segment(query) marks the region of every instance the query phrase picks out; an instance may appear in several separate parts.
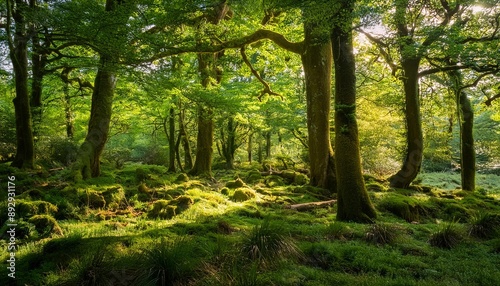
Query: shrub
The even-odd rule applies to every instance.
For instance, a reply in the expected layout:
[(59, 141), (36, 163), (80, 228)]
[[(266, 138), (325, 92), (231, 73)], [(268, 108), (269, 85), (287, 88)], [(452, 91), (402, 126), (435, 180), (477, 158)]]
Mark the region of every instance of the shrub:
[(495, 237), (499, 232), (500, 226), (500, 215), (493, 214), (486, 212), (478, 212), (472, 215), (469, 225), (468, 230), (469, 235), (478, 238), (483, 238), (483, 239)]
[(432, 234), (429, 240), (430, 245), (441, 248), (450, 249), (454, 247), (459, 244), (463, 240), (463, 236), (455, 222), (448, 222), (450, 223), (443, 224), (438, 231)]
[(242, 249), (245, 255), (252, 260), (257, 260), (265, 264), (270, 263), (275, 259), (288, 258), (297, 258), (302, 254), (292, 239), (288, 236), (283, 235), (283, 229), (275, 223), (271, 223), (270, 220), (265, 220), (262, 224), (256, 226), (245, 236)]

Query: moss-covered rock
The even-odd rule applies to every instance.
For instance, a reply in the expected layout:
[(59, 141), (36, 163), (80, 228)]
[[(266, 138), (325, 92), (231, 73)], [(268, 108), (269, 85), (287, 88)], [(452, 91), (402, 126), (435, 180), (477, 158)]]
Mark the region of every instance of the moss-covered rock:
[(293, 184), (298, 185), (304, 185), (308, 183), (309, 179), (307, 175), (300, 173), (296, 172), (293, 180)]
[(227, 188), (233, 189), (240, 188), (246, 185), (245, 184), (240, 178), (235, 179), (237, 180), (227, 182), (226, 185)]
[(100, 208), (104, 208), (106, 204), (106, 201), (101, 193), (97, 191), (93, 190), (87, 190), (81, 197), (81, 202), (82, 202), (86, 205), (91, 208), (99, 209)]
[(422, 218), (421, 217), (426, 215), (427, 211), (426, 207), (422, 203), (416, 199), (398, 194), (391, 194), (380, 201), (377, 205), (377, 209), (388, 211), (399, 217), (404, 219), (409, 222), (418, 221)]
[(180, 183), (188, 182), (189, 180), (189, 176), (187, 175), (188, 174), (182, 173), (178, 175), (175, 181), (175, 183), (179, 184)]
[(124, 189), (120, 186), (116, 186), (118, 187), (113, 187), (109, 188), (102, 192), (102, 196), (103, 196), (105, 200), (107, 205), (116, 204), (119, 206), (125, 203), (126, 198)]
[(52, 216), (48, 215), (35, 215), (28, 220), (28, 222), (34, 225), (36, 230), (40, 235), (40, 236), (45, 237), (52, 235), (52, 234), (61, 235), (63, 234), (62, 230), (55, 219)]
[(283, 182), (283, 178), (279, 177), (281, 176), (274, 175), (270, 175), (265, 178), (265, 182), (267, 186), (271, 188), (274, 187), (283, 186), (286, 184)]
[(231, 200), (238, 202), (246, 201), (256, 197), (255, 191), (249, 188), (237, 188), (234, 193), (231, 197)]
[(56, 206), (49, 202), (43, 201), (26, 201), (22, 200), (24, 201), (18, 201), (17, 206), (17, 215), (22, 218), (26, 218), (35, 215), (41, 214), (54, 215), (58, 210), (57, 206)]
[(220, 191), (221, 194), (228, 196), (230, 192), (229, 188), (225, 187), (223, 187)]
[(372, 181), (373, 182), (368, 182), (366, 183), (366, 187), (367, 191), (378, 192), (385, 192), (389, 189), (380, 183)]
[(262, 178), (260, 171), (256, 170), (251, 170), (248, 174), (245, 179), (246, 182), (252, 184), (259, 182)]
[(194, 202), (192, 198), (188, 196), (181, 196), (177, 198), (172, 200), (157, 200), (153, 205), (152, 209), (148, 212), (148, 216), (152, 218), (170, 219), (175, 216), (179, 214), (190, 207)]

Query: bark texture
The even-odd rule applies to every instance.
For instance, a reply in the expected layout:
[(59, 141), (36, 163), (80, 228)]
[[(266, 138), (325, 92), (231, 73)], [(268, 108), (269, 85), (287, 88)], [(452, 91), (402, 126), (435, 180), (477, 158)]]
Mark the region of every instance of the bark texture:
[(98, 177), (100, 174), (100, 156), (106, 143), (108, 137), (112, 111), (113, 98), (116, 84), (116, 80), (114, 72), (106, 67), (106, 60), (101, 58), (102, 66), (98, 71), (95, 79), (94, 90), (92, 97), (91, 114), (88, 126), (88, 132), (84, 142), (81, 146), (76, 161), (73, 166), (74, 175), (75, 179), (86, 179), (92, 177)]
[[(332, 37), (332, 41), (335, 69), (335, 137), (336, 155), (335, 160), (336, 166), (338, 202), (337, 219), (344, 221), (370, 222), (376, 217), (376, 213), (367, 193), (361, 167), (358, 132), (356, 116), (356, 86), (355, 59), (353, 51), (351, 25), (344, 25), (353, 22), (348, 21), (342, 25), (334, 26)], [(352, 19), (353, 1), (342, 0), (342, 15), (344, 19)]]
[(310, 165), (310, 184), (319, 187), (331, 190), (332, 192), (336, 192), (335, 177), (335, 166), (330, 136), (330, 119), (332, 54), (330, 38), (318, 38), (313, 35), (313, 31), (315, 27), (311, 24), (306, 24), (305, 29), (305, 34), (304, 51), (302, 55), (302, 62), (304, 69), (305, 75), (307, 110), (308, 146)]
[(476, 160), (476, 156), (474, 146), (473, 126), (474, 120), (474, 114), (470, 100), (462, 87), (463, 85), (463, 78), (461, 72), (457, 70), (449, 72), (449, 73), (451, 79), (457, 105), (457, 109), (460, 131), (460, 153), (461, 175), (461, 185), (463, 190), (470, 191), (475, 191)]
[(418, 82), (419, 78), (418, 72), (420, 63), (420, 57), (415, 57), (413, 58), (403, 58), (402, 63), (404, 74), (402, 79), (404, 88), (405, 98), (405, 116), (407, 131), (406, 135), (407, 147), (402, 167), (397, 173), (390, 178), (390, 183), (391, 187), (402, 188), (407, 188), (417, 176), (420, 171), (423, 157), (423, 139), (420, 107), (419, 84)]
[(32, 126), (32, 119), (30, 105), (28, 86), (28, 50), (27, 46), (28, 38), (26, 25), (27, 25), (24, 15), (29, 7), (23, 1), (17, 0), (14, 3), (8, 2), (8, 19), (8, 26), (10, 26), (10, 15), (14, 19), (15, 33), (11, 42), (10, 27), (7, 27), (9, 40), (10, 56), (13, 66), (16, 91), (16, 96), (13, 101), (15, 110), (16, 136), (17, 147), (15, 156), (11, 166), (26, 169), (34, 169), (34, 146)]

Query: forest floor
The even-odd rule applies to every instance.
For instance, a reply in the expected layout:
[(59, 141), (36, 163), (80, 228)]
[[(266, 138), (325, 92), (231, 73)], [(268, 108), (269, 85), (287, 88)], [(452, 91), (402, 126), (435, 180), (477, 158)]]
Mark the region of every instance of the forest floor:
[[(305, 175), (294, 171), (283, 171), (278, 174), (263, 174), (257, 165), (245, 165), (234, 171), (216, 170), (212, 179), (189, 177), (184, 174), (169, 174), (164, 166), (129, 164), (118, 170), (104, 170), (101, 177), (77, 183), (67, 183), (68, 170), (46, 171), (27, 173), (0, 164), (1, 185), (0, 203), (1, 249), (0, 285), (27, 285), (351, 285), (500, 285), (500, 176), (492, 174), (478, 174), (478, 190), (472, 194), (459, 190), (459, 174), (443, 173), (422, 174), (418, 184), (407, 190), (389, 188), (386, 181), (369, 176), (365, 177), (370, 196), (378, 212), (378, 219), (371, 225), (335, 221), (336, 205), (299, 211), (288, 208), (294, 204), (336, 199), (325, 190), (307, 186)], [(15, 190), (15, 243), (18, 249), (15, 255), (15, 281), (8, 276), (12, 269), (8, 268), (10, 233), (8, 223), (8, 193)], [(15, 189), (7, 187), (8, 176), (15, 176)]]

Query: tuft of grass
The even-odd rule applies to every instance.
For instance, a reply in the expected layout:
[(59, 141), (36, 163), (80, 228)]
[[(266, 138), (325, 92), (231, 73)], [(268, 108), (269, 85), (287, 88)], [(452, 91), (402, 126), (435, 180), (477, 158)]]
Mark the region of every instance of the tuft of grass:
[(267, 219), (260, 224), (256, 226), (245, 236), (242, 249), (245, 255), (252, 260), (257, 260), (263, 262), (264, 264), (272, 262), (274, 260), (285, 258), (296, 258), (301, 256), (301, 253), (293, 240), (288, 236), (283, 235), (283, 228)]
[(138, 277), (135, 285), (149, 285), (151, 284), (171, 286), (176, 285), (181, 281), (185, 281), (195, 276), (197, 269), (201, 264), (199, 257), (200, 250), (194, 242), (182, 237), (172, 241), (168, 241), (163, 238), (158, 242), (143, 250), (139, 261), (142, 261), (140, 271), (141, 273)]
[(492, 214), (488, 212), (481, 211), (472, 215), (468, 228), (468, 234), (473, 237), (484, 239), (493, 238), (499, 233), (500, 227), (500, 215)]
[(441, 226), (438, 231), (432, 234), (429, 240), (430, 245), (441, 248), (447, 249), (451, 249), (458, 245), (463, 239), (463, 235), (456, 223), (452, 221), (453, 222), (446, 223)]
[(369, 226), (365, 236), (366, 241), (381, 245), (391, 244), (395, 242), (398, 236), (398, 229), (394, 226), (389, 224), (383, 223), (376, 223)]
[(337, 221), (335, 221), (335, 222), (328, 225), (325, 232), (328, 239), (331, 239), (346, 240), (354, 235), (352, 231), (345, 223)]

